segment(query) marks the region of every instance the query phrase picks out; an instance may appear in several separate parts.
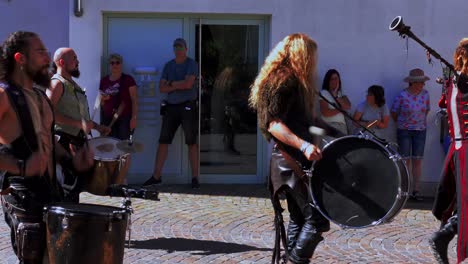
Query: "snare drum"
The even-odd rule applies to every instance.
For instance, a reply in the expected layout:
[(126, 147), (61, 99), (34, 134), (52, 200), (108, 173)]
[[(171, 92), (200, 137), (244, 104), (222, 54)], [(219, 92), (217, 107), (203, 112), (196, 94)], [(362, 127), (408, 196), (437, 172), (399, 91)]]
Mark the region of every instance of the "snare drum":
[(93, 263), (114, 264), (123, 262), (126, 230), (127, 226), (128, 214), (125, 209), (115, 207), (89, 204), (64, 204), (49, 205), (45, 210), (44, 217), (46, 225), (47, 249), (50, 263), (65, 263), (72, 264)]
[(389, 146), (385, 146), (368, 136), (346, 136), (332, 141), (325, 146), (322, 153), (323, 158), (312, 165), (312, 175), (309, 179), (309, 190), (315, 206), (326, 218), (343, 228), (362, 228), (376, 225), (390, 221), (400, 212), (406, 202), (411, 182), (405, 165), (398, 153)]
[(92, 171), (86, 178), (84, 182), (83, 190), (98, 195), (107, 195), (107, 190), (110, 185), (115, 184), (124, 184), (126, 179), (126, 175), (128, 171), (128, 154), (118, 149), (116, 145), (121, 140), (111, 137), (97, 137), (89, 140), (89, 146), (94, 152), (94, 157), (95, 163)]

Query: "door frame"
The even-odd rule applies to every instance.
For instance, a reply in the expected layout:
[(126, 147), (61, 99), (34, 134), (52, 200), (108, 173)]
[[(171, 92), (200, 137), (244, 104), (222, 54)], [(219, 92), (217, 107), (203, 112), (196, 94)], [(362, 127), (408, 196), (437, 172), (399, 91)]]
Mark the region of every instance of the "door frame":
[[(270, 30), (271, 20), (271, 15), (245, 15), (241, 14), (237, 15), (229, 14), (191, 14), (169, 13), (140, 13), (130, 12), (126, 13), (118, 12), (103, 12), (102, 17), (103, 25), (103, 38), (102, 47), (103, 53), (101, 57), (101, 76), (107, 75), (107, 64), (108, 48), (107, 44), (109, 39), (108, 30), (109, 19), (116, 18), (168, 18), (183, 19), (183, 38), (187, 40), (189, 47), (188, 55), (194, 59), (195, 51), (192, 47), (195, 47), (194, 43), (195, 39), (195, 25), (200, 21), (204, 24), (239, 25), (259, 25), (259, 39), (258, 70), (260, 70), (264, 60), (268, 54), (270, 48), (271, 38)], [(257, 125), (257, 144), (256, 175), (242, 175), (230, 174), (228, 178), (224, 175), (214, 174), (200, 175), (200, 179), (202, 183), (219, 183), (228, 184), (233, 183), (252, 184), (267, 183), (268, 169), (271, 145), (265, 141)], [(188, 151), (186, 144), (181, 144), (182, 152), (182, 179), (185, 179), (187, 183), (191, 181), (191, 172), (190, 163), (187, 155)], [(154, 162), (154, 157), (151, 157), (151, 162)]]
[[(233, 18), (203, 17), (190, 18), (190, 23), (189, 36), (187, 40), (190, 46), (195, 47), (196, 33), (196, 25), (222, 25), (252, 25), (259, 26), (258, 61), (258, 70), (260, 70), (266, 54), (266, 37), (265, 33), (266, 29), (266, 23), (265, 19), (243, 18)], [(200, 178), (202, 182), (211, 183), (219, 183), (220, 179), (223, 179), (222, 183), (261, 183), (265, 182), (264, 165), (265, 160), (264, 156), (266, 143), (258, 129), (258, 124), (257, 126), (257, 131), (256, 140), (257, 144), (256, 167), (256, 175), (248, 174), (230, 174), (227, 176), (224, 174), (200, 174)], [(189, 57), (190, 55), (193, 59), (195, 55), (195, 49), (189, 49)], [(198, 57), (199, 65), (200, 70), (203, 66), (203, 61)], [(200, 129), (200, 120), (199, 123), (199, 137), (201, 136)], [(198, 94), (202, 94), (200, 90)], [(199, 113), (201, 113), (201, 109), (199, 109)], [(200, 102), (198, 107), (201, 107)], [(200, 137), (198, 142), (201, 142)]]

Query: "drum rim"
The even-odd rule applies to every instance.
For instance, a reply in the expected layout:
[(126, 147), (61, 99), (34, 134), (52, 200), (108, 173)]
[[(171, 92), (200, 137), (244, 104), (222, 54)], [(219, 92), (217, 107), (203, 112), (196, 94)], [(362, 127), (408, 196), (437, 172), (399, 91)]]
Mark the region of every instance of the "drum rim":
[[(54, 203), (56, 204), (51, 204), (43, 208), (46, 214), (53, 213), (57, 215), (69, 216), (73, 217), (74, 216), (107, 216), (126, 215), (128, 212), (123, 208), (107, 205), (84, 203), (73, 204), (69, 203)], [(94, 211), (96, 212), (82, 211), (77, 212), (72, 209), (68, 208), (63, 208), (68, 205), (68, 206), (81, 205), (90, 206), (95, 208), (102, 207), (111, 209), (115, 209), (111, 212), (102, 212)]]
[[(389, 216), (392, 215), (396, 216), (404, 207), (408, 199), (409, 195), (409, 189), (411, 185), (411, 178), (408, 171), (407, 167), (404, 163), (402, 158), (396, 150), (391, 149), (394, 153), (390, 152), (390, 147), (385, 146), (376, 140), (372, 136), (360, 134), (362, 135), (349, 135), (334, 139), (326, 144), (323, 148), (322, 153), (333, 143), (342, 140), (350, 138), (356, 138), (361, 139), (368, 140), (376, 144), (385, 150), (396, 169), (400, 180), (400, 185), (396, 198), (391, 207), (386, 213), (385, 215), (378, 220), (373, 222), (370, 224), (362, 226), (351, 226), (340, 223), (332, 219), (329, 215), (324, 213), (323, 209), (319, 207), (316, 199), (314, 195), (313, 196), (312, 185), (313, 169), (318, 161), (316, 159), (312, 164), (311, 169), (311, 173), (308, 177), (308, 193), (312, 200), (313, 206), (327, 219), (331, 222), (337, 225), (343, 229), (361, 229), (376, 226), (390, 221)], [(397, 154), (398, 160), (402, 162), (405, 170), (408, 184), (408, 191), (401, 190), (402, 174), (398, 165), (397, 161), (390, 158), (391, 154)]]
[(108, 162), (118, 162), (123, 158), (129, 156), (129, 153), (125, 153), (125, 154), (117, 156), (116, 158), (109, 158), (99, 157), (95, 155), (93, 159), (97, 161)]
[(115, 143), (115, 146), (118, 150), (120, 152), (117, 157), (111, 158), (102, 157), (98, 156), (96, 152), (95, 153), (93, 159), (99, 161), (104, 161), (108, 162), (113, 161), (118, 161), (122, 159), (122, 157), (125, 157), (129, 155), (129, 153), (126, 153), (117, 148), (116, 144), (119, 142), (121, 142), (121, 140), (117, 138), (109, 136), (100, 136), (98, 137), (94, 137), (88, 140), (89, 141), (91, 141), (95, 139), (107, 138), (110, 139), (115, 140), (114, 145)]

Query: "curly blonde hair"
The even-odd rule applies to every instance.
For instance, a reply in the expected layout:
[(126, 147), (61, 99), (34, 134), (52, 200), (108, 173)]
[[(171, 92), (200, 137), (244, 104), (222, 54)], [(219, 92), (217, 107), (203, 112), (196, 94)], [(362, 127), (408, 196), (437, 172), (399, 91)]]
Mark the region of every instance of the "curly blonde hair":
[(456, 71), (460, 71), (465, 74), (468, 74), (468, 38), (463, 38), (459, 43), (455, 51), (453, 59), (454, 59), (454, 67)]
[(251, 88), (251, 92), (249, 98), (249, 104), (253, 109), (258, 109), (261, 99), (262, 89), (270, 89), (274, 90), (279, 88), (290, 80), (295, 79), (302, 88), (300, 92), (302, 93), (305, 106), (309, 113), (313, 113), (313, 106), (317, 92), (316, 87), (317, 43), (305, 34), (301, 33), (295, 33), (287, 36), (277, 44), (267, 57), (262, 67)]

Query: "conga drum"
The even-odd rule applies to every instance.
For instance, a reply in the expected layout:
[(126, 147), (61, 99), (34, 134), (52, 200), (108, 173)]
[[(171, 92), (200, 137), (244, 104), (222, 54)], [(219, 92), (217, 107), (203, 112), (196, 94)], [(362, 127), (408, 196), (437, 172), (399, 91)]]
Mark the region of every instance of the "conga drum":
[(111, 137), (97, 137), (89, 140), (89, 147), (93, 150), (95, 163), (91, 173), (87, 174), (83, 184), (83, 190), (96, 195), (107, 195), (107, 188), (113, 184), (124, 184), (126, 179), (126, 175), (128, 171), (128, 165), (127, 160), (129, 155), (117, 148), (117, 144), (121, 140)]
[(45, 208), (44, 218), (46, 225), (47, 248), (49, 257), (49, 262), (52, 264), (56, 263), (79, 264), (88, 263), (117, 264), (123, 262), (125, 239), (128, 217), (128, 212), (124, 209), (115, 207), (89, 204), (65, 204), (59, 204), (51, 205)]

